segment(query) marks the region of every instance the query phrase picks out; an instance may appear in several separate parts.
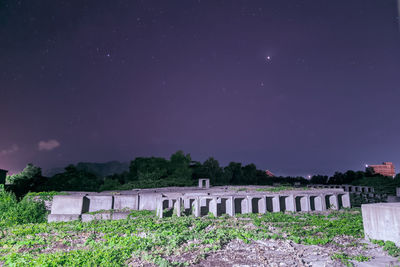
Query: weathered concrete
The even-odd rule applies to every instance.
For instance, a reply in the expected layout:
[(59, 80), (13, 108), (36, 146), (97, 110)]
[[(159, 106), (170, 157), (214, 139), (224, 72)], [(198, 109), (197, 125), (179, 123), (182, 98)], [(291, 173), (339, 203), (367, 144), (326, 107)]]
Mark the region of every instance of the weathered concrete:
[(75, 214), (49, 214), (48, 217), (48, 222), (64, 222), (78, 220), (81, 218), (81, 215)]
[[(197, 217), (203, 216), (210, 213), (216, 216), (226, 215), (233, 216), (237, 214), (277, 212), (294, 212), (299, 211), (304, 212), (323, 211), (328, 208), (339, 209), (345, 207), (350, 207), (349, 192), (345, 192), (343, 188), (296, 190), (290, 190), (270, 193), (266, 187), (258, 186), (225, 186), (221, 187), (214, 187), (207, 189), (195, 187), (185, 187), (161, 188), (113, 192), (92, 193), (88, 192), (72, 192), (67, 196), (54, 196), (51, 215), (80, 215), (76, 217), (65, 217), (66, 221), (72, 218), (82, 218), (83, 222), (99, 218), (110, 219), (126, 218), (131, 210), (154, 210), (159, 217), (175, 215), (179, 216), (192, 214)], [(87, 212), (95, 212), (100, 210), (111, 211), (110, 216), (87, 214)], [(52, 220), (63, 220), (63, 216), (50, 216)], [(122, 211), (128, 212), (119, 214)]]
[(210, 187), (210, 179), (206, 178), (200, 178), (198, 182), (199, 184), (199, 188), (205, 189), (209, 189)]
[(114, 195), (114, 209), (119, 210), (125, 209), (130, 210), (139, 210), (139, 195), (135, 194), (137, 195)]
[(58, 214), (73, 215), (71, 214), (79, 215), (89, 210), (89, 201), (85, 196), (73, 195), (57, 195), (53, 197), (53, 201), (51, 209), (51, 214)]
[(102, 210), (112, 210), (113, 208), (113, 196), (106, 196), (88, 195), (90, 196), (86, 196), (89, 200), (89, 212), (94, 212)]
[(362, 204), (362, 212), (364, 231), (366, 239), (373, 239), (389, 241), (393, 241), (398, 246), (400, 246), (400, 203), (377, 203), (373, 204)]
[(88, 214), (89, 213), (81, 215), (82, 222), (87, 222), (95, 220), (110, 220), (111, 218), (111, 214), (109, 211), (108, 213), (104, 213)]

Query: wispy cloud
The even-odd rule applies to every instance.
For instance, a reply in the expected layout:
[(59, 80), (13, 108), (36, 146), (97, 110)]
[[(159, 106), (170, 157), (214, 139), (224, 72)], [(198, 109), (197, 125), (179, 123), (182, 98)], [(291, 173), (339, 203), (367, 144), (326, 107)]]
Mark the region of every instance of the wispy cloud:
[(3, 156), (17, 152), (19, 149), (19, 147), (15, 144), (13, 144), (10, 148), (1, 150), (0, 152), (0, 156)]
[(38, 143), (38, 147), (39, 151), (50, 151), (60, 146), (60, 142), (54, 139), (50, 139), (52, 140), (45, 141), (41, 141)]

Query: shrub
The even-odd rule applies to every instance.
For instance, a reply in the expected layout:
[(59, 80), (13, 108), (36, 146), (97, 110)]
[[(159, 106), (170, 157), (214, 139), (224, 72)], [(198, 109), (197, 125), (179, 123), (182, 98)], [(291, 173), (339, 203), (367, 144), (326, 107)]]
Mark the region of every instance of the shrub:
[(19, 224), (34, 223), (38, 223), (46, 221), (46, 211), (45, 206), (43, 201), (38, 202), (32, 201), (26, 197), (18, 202), (14, 194), (0, 189), (0, 228), (14, 225)]

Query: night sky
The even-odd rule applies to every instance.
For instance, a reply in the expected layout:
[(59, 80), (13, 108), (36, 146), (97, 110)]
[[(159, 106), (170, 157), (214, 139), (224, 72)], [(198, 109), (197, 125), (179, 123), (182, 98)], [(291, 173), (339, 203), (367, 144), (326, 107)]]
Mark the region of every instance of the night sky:
[(364, 165), (392, 161), (400, 171), (400, 46), (399, 9), (397, 0), (326, 0), (199, 1), (67, 0), (0, 0), (0, 168), (19, 172), (29, 161), (45, 169), (63, 166), (81, 161), (98, 162), (113, 160), (128, 161), (138, 156), (155, 156), (168, 157), (178, 149), (191, 154), (193, 160), (203, 161), (211, 155), (224, 165), (232, 161), (251, 163), (280, 175), (331, 174), (335, 171), (362, 170)]

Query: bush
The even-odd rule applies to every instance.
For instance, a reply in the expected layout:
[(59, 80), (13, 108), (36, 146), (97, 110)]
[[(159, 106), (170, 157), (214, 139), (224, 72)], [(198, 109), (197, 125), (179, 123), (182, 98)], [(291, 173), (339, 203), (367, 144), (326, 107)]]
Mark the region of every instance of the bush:
[(38, 202), (32, 201), (26, 197), (18, 202), (14, 194), (0, 189), (0, 228), (14, 225), (18, 224), (35, 223), (45, 222), (47, 213), (43, 201)]

